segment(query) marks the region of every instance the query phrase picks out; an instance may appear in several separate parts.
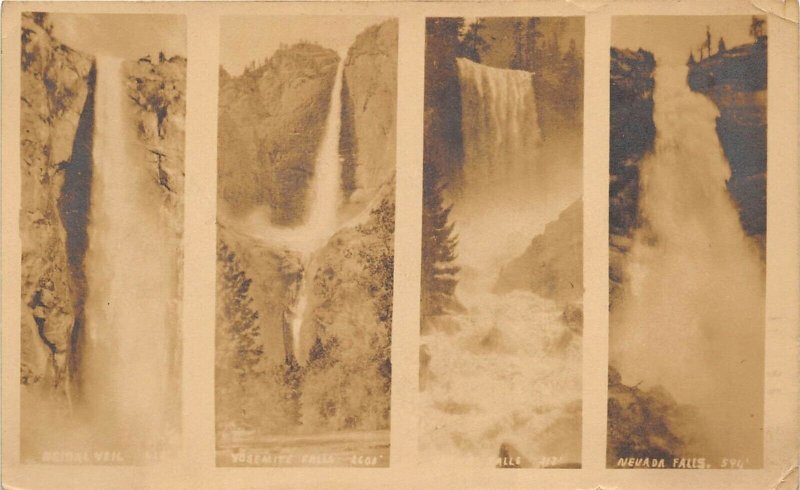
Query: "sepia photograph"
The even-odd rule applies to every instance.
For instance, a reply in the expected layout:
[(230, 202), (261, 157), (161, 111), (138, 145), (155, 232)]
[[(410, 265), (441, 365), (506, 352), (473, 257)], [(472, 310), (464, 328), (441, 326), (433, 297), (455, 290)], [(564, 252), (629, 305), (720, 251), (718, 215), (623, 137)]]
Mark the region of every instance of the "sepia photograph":
[(610, 326), (607, 462), (609, 468), (667, 468), (690, 469), (761, 468), (764, 456), (764, 417), (767, 129), (767, 21), (763, 16), (619, 17), (612, 20), (610, 133), (609, 246)]
[(25, 12), (21, 19), (20, 137), (21, 161), (21, 203), (19, 211), (21, 246), (21, 325), (20, 406), (21, 460), (26, 463), (69, 464), (143, 464), (161, 461), (179, 450), (180, 429), (182, 262), (185, 97), (186, 93), (186, 30), (183, 16)]
[(228, 16), (221, 19), (218, 118), (217, 281), (215, 386), (216, 458), (217, 466), (388, 466), (392, 368), (391, 353), (394, 264), (395, 162), (398, 20), (360, 16)]
[(583, 113), (584, 19), (577, 17), (498, 17), (464, 18), (427, 18), (425, 36), (425, 65), (420, 367), (420, 458), (435, 465), (493, 468), (581, 468), (581, 400), (583, 308)]

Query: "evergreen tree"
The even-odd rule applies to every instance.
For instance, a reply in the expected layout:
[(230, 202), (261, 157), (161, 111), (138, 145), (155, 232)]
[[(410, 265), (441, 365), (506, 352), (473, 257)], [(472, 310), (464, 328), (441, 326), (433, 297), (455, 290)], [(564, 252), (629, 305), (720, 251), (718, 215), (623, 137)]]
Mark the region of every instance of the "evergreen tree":
[(764, 19), (754, 16), (753, 15), (751, 22), (749, 33), (754, 39), (755, 41), (759, 41), (765, 37), (764, 31), (765, 21)]
[(726, 45), (723, 38), (721, 37), (720, 37), (718, 45), (718, 53), (724, 53), (726, 50)]
[(487, 49), (487, 44), (479, 32), (484, 28), (483, 22), (479, 19), (468, 26), (460, 45), (460, 56), (471, 60), (475, 62), (481, 62), (481, 53)]
[(514, 50), (510, 64), (510, 68), (520, 70), (526, 68), (525, 58), (526, 58), (524, 50), (523, 41), (524, 36), (523, 29), (523, 24), (521, 20), (516, 20), (513, 24), (513, 38)]
[(449, 216), (452, 206), (445, 206), (442, 197), (444, 189), (437, 172), (433, 166), (425, 166), (422, 231), (422, 308), (423, 315), (434, 315), (443, 313), (447, 308), (458, 304), (454, 297), (459, 269), (454, 263), (457, 257), (456, 250), (458, 239), (454, 232), (454, 223), (449, 222)]
[(692, 51), (690, 51), (690, 54), (687, 64), (690, 65), (696, 64), (696, 61)]
[(537, 46), (537, 39), (543, 36), (539, 29), (540, 19), (536, 17), (528, 18), (525, 35), (525, 46), (524, 69), (530, 71), (535, 71), (536, 65), (535, 61)]
[(223, 333), (226, 338), (220, 339), (229, 345), (227, 359), (222, 359), (224, 366), (232, 371), (239, 382), (243, 382), (254, 374), (263, 352), (259, 337), (258, 312), (251, 307), (252, 299), (248, 294), (251, 281), (241, 269), (234, 252), (224, 243), (220, 242), (217, 250), (219, 299), (217, 307), (217, 324), (222, 326)]

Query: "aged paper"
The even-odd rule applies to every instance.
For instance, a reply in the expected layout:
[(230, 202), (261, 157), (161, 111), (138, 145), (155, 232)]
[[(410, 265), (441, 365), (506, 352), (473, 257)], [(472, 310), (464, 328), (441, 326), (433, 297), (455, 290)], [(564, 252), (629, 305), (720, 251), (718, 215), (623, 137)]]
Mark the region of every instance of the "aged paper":
[(2, 47), (3, 486), (12, 488), (798, 488), (798, 429), (798, 89), (797, 6), (776, 1), (584, 1), (571, 2), (5, 2)]

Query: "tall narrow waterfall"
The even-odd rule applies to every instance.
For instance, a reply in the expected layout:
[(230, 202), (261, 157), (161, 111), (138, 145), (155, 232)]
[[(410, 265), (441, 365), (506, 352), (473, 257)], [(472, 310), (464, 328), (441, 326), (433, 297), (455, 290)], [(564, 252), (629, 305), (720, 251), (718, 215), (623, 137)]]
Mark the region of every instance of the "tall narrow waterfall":
[(296, 235), (293, 247), (300, 253), (304, 268), (303, 276), (292, 318), (292, 340), (295, 359), (303, 363), (305, 359), (305, 350), (302, 341), (302, 327), (306, 317), (311, 278), (306, 276), (310, 267), (313, 253), (326, 242), (337, 229), (337, 213), (341, 198), (340, 178), (341, 174), (341, 161), (338, 147), (341, 123), (341, 92), (344, 62), (341, 56), (332, 90), (324, 135), (317, 155), (313, 180), (313, 188), (308, 216), (303, 225), (292, 231), (292, 235)]
[(97, 420), (98, 427), (106, 427), (99, 436), (104, 443), (127, 449), (146, 449), (164, 436), (168, 394), (167, 389), (170, 353), (169, 330), (178, 327), (169, 323), (170, 285), (174, 284), (174, 251), (164, 249), (164, 244), (170, 243), (166, 219), (160, 208), (159, 189), (153, 168), (147, 162), (142, 148), (134, 143), (135, 132), (130, 104), (126, 95), (121, 59), (98, 57), (97, 62), (96, 116), (93, 156), (94, 164), (89, 227), (89, 248), (86, 262), (88, 297), (86, 308), (87, 334), (86, 356), (81, 367), (86, 384), (85, 389), (89, 414)]
[(659, 65), (655, 73), (654, 116), (657, 132), (654, 152), (641, 163), (641, 216), (645, 225), (636, 233), (628, 262), (629, 282), (623, 300), (611, 315), (611, 364), (618, 368), (626, 384), (662, 385), (678, 404), (689, 404), (697, 408), (697, 430), (714, 445), (700, 441), (686, 449), (708, 458), (730, 455), (750, 455), (750, 464), (759, 464), (760, 444), (763, 408), (764, 321), (765, 273), (756, 248), (743, 231), (734, 204), (725, 187), (731, 172), (714, 129), (717, 110), (710, 100), (689, 90), (684, 66)]

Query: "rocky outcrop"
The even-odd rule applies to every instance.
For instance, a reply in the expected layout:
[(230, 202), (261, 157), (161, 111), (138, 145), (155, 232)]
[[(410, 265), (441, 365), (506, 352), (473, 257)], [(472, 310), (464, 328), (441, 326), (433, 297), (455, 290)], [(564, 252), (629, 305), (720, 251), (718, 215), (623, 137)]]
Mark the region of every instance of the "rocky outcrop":
[(607, 463), (608, 467), (615, 467), (620, 458), (636, 458), (665, 459), (668, 465), (672, 465), (672, 458), (686, 456), (686, 438), (680, 428), (686, 424), (685, 420), (691, 420), (696, 417), (690, 407), (679, 405), (664, 389), (659, 386), (646, 390), (623, 384), (620, 374), (611, 366), (609, 372), (608, 399), (608, 424)]
[(182, 205), (184, 181), (185, 105), (186, 83), (186, 58), (176, 56), (171, 58), (152, 61), (147, 57), (134, 62), (127, 62), (124, 68), (127, 74), (127, 85), (128, 97), (135, 103), (134, 123), (137, 129), (138, 140), (145, 146), (153, 172), (154, 179), (163, 189), (167, 208), (176, 212), (172, 216), (178, 224), (182, 224)]
[(714, 101), (720, 111), (716, 126), (721, 145), (731, 167), (731, 176), (727, 184), (730, 193), (738, 208), (742, 225), (747, 234), (756, 239), (764, 252), (766, 233), (766, 192), (767, 152), (766, 141), (767, 133), (766, 118), (767, 96), (767, 37), (762, 37), (755, 43), (719, 52), (697, 63), (689, 65), (688, 82), (692, 90), (705, 94)]
[(221, 69), (220, 74), (218, 137), (218, 194), (221, 206), (234, 215), (243, 215), (256, 206), (266, 206), (271, 212), (271, 221), (277, 225), (294, 225), (301, 222), (305, 212), (309, 180), (313, 174), (316, 154), (323, 133), (339, 58), (335, 51), (311, 44), (299, 44), (280, 49), (261, 66), (248, 68), (241, 76), (233, 77)]
[(562, 212), (556, 220), (547, 224), (543, 233), (535, 237), (522, 255), (512, 260), (502, 267), (494, 289), (498, 293), (505, 293), (516, 289), (529, 290), (544, 298), (552, 299), (562, 306), (575, 303), (582, 303), (583, 291), (583, 229), (582, 200), (579, 199)]
[(609, 211), (609, 283), (611, 304), (619, 295), (619, 289), (623, 281), (622, 258), (630, 247), (632, 231), (639, 226), (639, 165), (645, 154), (652, 150), (655, 137), (655, 124), (653, 118), (653, 100), (655, 59), (652, 54), (643, 50), (634, 51), (611, 48), (610, 89), (610, 163)]
[(36, 385), (64, 392), (67, 387), (67, 366), (75, 364), (73, 333), (78, 332), (82, 321), (85, 286), (83, 263), (87, 239), (86, 233), (91, 175), (91, 146), (93, 115), (94, 63), (90, 56), (71, 49), (52, 37), (44, 14), (26, 14), (22, 15), (21, 104), (21, 188), (20, 231), (22, 250), (21, 380), (23, 385)]
[(342, 184), (345, 197), (354, 203), (368, 202), (395, 171), (396, 136), (397, 56), (398, 22), (394, 19), (369, 28), (359, 34), (348, 52), (344, 70), (342, 92), (342, 120), (340, 146), (342, 157)]

